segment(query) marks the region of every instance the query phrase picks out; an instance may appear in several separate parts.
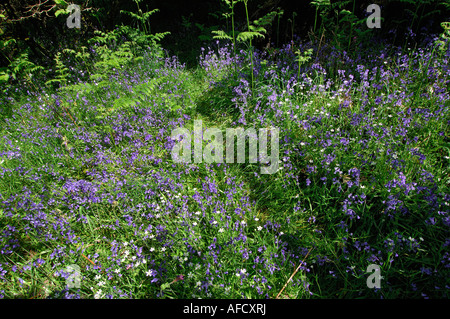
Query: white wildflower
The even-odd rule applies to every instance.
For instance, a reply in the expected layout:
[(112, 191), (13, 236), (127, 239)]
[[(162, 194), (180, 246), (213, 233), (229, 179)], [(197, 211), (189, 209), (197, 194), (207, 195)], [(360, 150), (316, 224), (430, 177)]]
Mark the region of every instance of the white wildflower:
[(102, 291), (100, 288), (95, 294), (94, 297), (95, 299), (99, 299), (103, 296)]

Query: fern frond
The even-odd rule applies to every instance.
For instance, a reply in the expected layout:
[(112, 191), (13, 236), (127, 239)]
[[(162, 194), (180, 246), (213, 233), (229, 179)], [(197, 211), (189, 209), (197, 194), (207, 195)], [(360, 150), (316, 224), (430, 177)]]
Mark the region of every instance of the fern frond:
[(146, 20), (152, 15), (157, 12), (159, 12), (159, 9), (156, 9), (143, 13), (143, 18)]
[(262, 33), (267, 33), (266, 29), (261, 26), (256, 26), (250, 25), (249, 27), (249, 31), (254, 32), (261, 33), (262, 36)]
[(276, 11), (272, 11), (257, 20), (256, 20), (252, 23), (257, 26), (263, 26), (270, 25), (278, 13)]
[(222, 30), (217, 30), (219, 31), (212, 31), (213, 34), (217, 34), (214, 36), (213, 35), (213, 39), (226, 40), (232, 40), (232, 37), (227, 34)]
[(121, 10), (120, 13), (128, 15), (133, 18), (138, 19), (136, 20), (143, 22), (141, 21), (146, 21), (141, 16), (132, 12), (124, 10)]
[(243, 42), (254, 39), (254, 38), (259, 37), (264, 38), (264, 35), (258, 32), (252, 31), (246, 31), (239, 33), (236, 39), (240, 42)]

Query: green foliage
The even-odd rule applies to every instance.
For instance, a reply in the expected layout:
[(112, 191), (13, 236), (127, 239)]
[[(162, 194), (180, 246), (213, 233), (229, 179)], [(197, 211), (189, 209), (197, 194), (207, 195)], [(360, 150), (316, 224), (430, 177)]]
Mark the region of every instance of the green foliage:
[(68, 69), (64, 64), (61, 59), (62, 53), (58, 52), (55, 57), (56, 69), (56, 77), (46, 82), (47, 85), (54, 84), (52, 83), (57, 83), (61, 86), (63, 86), (67, 83), (67, 79), (69, 75), (68, 73)]
[[(112, 31), (108, 32), (96, 31), (96, 36), (89, 40), (89, 43), (95, 46), (97, 56), (94, 65), (96, 69), (96, 74), (91, 75), (94, 77), (101, 77), (113, 73), (117, 70), (133, 64), (139, 60), (141, 56), (147, 49), (154, 53), (155, 57), (162, 57), (162, 51), (157, 43), (163, 39), (168, 32), (153, 34), (145, 34), (137, 30), (127, 26), (121, 26)], [(125, 41), (121, 40), (125, 37)]]
[(435, 44), (439, 45), (439, 46), (438, 50), (442, 53), (448, 50), (449, 50), (450, 42), (450, 22), (443, 22), (442, 21), (441, 26), (444, 30), (440, 35), (439, 41), (438, 39)]
[(295, 13), (294, 11), (292, 14), (292, 20), (291, 18), (287, 19), (289, 20), (287, 21), (291, 23), (291, 40), (293, 43), (294, 39), (294, 35), (295, 23), (295, 18), (297, 15), (296, 11)]
[(213, 30), (212, 33), (215, 34), (213, 38), (215, 39), (222, 40), (229, 40), (233, 41), (234, 40), (233, 37), (226, 33), (225, 31), (221, 30)]
[(231, 16), (231, 34), (229, 37), (224, 31), (220, 30), (215, 30), (211, 32), (216, 35), (214, 37), (215, 39), (224, 40), (232, 40), (233, 45), (234, 49), (234, 54), (236, 54), (236, 43), (235, 26), (235, 22), (234, 24), (235, 18), (234, 8), (236, 4), (237, 3), (243, 0), (239, 0), (235, 1), (233, 0), (222, 0), (226, 5), (228, 8), (230, 12), (228, 13), (223, 13), (224, 17), (226, 17), (227, 21)]
[(0, 52), (6, 59), (9, 62), (7, 66), (0, 67), (0, 84), (4, 84), (9, 83), (10, 79), (16, 80), (25, 79), (25, 81), (30, 82), (32, 77), (45, 69), (41, 66), (37, 65), (29, 59), (29, 54), (28, 50), (18, 51), (16, 47), (18, 41), (14, 38), (5, 38), (0, 40)]
[[(231, 35), (222, 30), (215, 30), (211, 33), (215, 34), (214, 39), (225, 40), (229, 40), (233, 41), (233, 44), (236, 45), (236, 41), (241, 42), (250, 42), (256, 38), (264, 38), (267, 32), (266, 27), (272, 23), (275, 17), (279, 14), (277, 11), (273, 11), (256, 20), (251, 24), (248, 20), (247, 23), (248, 28), (247, 31), (237, 32), (234, 30), (230, 31)], [(243, 2), (247, 7), (247, 0)], [(235, 3), (240, 1), (236, 1)], [(229, 3), (229, 1), (226, 2)]]
[(299, 50), (298, 49), (295, 53), (298, 57), (298, 78), (300, 79), (300, 69), (302, 65), (308, 62), (312, 59), (311, 56), (313, 52), (313, 49), (309, 49), (303, 52), (302, 52)]
[(54, 0), (52, 1), (56, 3), (55, 4), (63, 6), (68, 6), (68, 3), (66, 1), (62, 0)]
[(331, 9), (331, 5), (330, 0), (318, 0), (310, 2), (312, 3), (310, 4), (315, 7), (315, 16), (313, 32), (315, 33), (316, 32), (318, 17), (319, 14), (322, 17), (321, 28), (322, 29), (325, 20), (328, 13)]
[(209, 42), (212, 40), (211, 33), (214, 32), (212, 31), (218, 27), (216, 26), (206, 27), (204, 24), (196, 23), (195, 22), (195, 26), (199, 29), (200, 33), (200, 35), (198, 35), (198, 39), (201, 41)]
[(24, 52), (15, 57), (14, 60), (6, 67), (0, 68), (0, 82), (7, 82), (11, 78), (15, 80), (20, 78), (24, 78), (27, 82), (31, 82), (31, 78), (37, 73), (45, 69), (41, 66), (37, 65), (29, 60), (29, 56), (28, 52)]
[[(442, 62), (432, 54), (411, 67), (415, 73), (399, 72), (386, 64), (386, 74), (399, 74), (385, 79), (378, 89), (351, 81), (348, 95), (329, 87), (314, 90), (323, 78), (313, 76), (316, 70), (305, 71), (311, 85), (299, 81), (287, 91), (286, 86), (296, 71), (281, 70), (279, 61), (299, 69), (312, 60), (312, 50), (281, 50), (284, 59), (276, 59), (277, 52), (261, 62), (260, 77), (255, 79), (255, 96), (241, 105), (249, 119), (265, 118), (261, 125), (276, 123), (286, 129), (283, 161), (292, 173), (286, 176), (282, 170), (272, 176), (259, 177), (252, 165), (209, 165), (177, 166), (168, 159), (167, 133), (194, 113), (196, 117), (207, 116), (206, 127), (229, 127), (235, 120), (230, 114), (239, 111), (229, 105), (240, 82), (225, 76), (231, 66), (213, 59), (212, 63), (218, 70), (187, 71), (179, 65), (170, 67), (158, 45), (160, 38), (123, 25), (114, 31), (97, 32), (89, 43), (93, 46), (62, 50), (54, 56), (56, 74), (47, 84), (59, 84), (60, 90), (49, 98), (42, 94), (16, 111), (17, 119), (2, 126), (6, 136), (1, 143), (2, 152), (14, 154), (0, 159), (4, 175), (0, 182), (6, 212), (0, 209), (0, 223), (18, 229), (15, 239), (23, 250), (1, 259), (6, 271), (5, 293), (7, 297), (49, 295), (32, 286), (34, 282), (54, 291), (64, 289), (64, 278), (53, 276), (56, 264), (79, 263), (83, 268), (82, 298), (102, 297), (99, 291), (118, 295), (116, 288), (130, 293), (135, 298), (205, 298), (259, 298), (256, 288), (274, 298), (286, 282), (285, 297), (308, 299), (310, 290), (317, 298), (381, 296), (367, 289), (361, 270), (376, 252), (383, 250), (384, 241), (400, 233), (424, 240), (421, 250), (416, 253), (405, 250), (383, 258), (383, 274), (389, 281), (389, 288), (381, 291), (383, 297), (398, 297), (403, 288), (417, 281), (421, 286), (427, 279), (416, 264), (440, 266), (443, 251), (436, 252), (445, 235), (438, 227), (426, 226), (419, 216), (425, 209), (429, 215), (425, 194), (422, 199), (385, 186), (395, 173), (385, 149), (405, 161), (405, 178), (414, 182), (419, 167), (425, 168), (441, 182), (435, 185), (438, 191), (446, 192), (448, 154), (448, 116), (436, 94), (424, 96), (422, 88), (437, 91), (440, 85), (428, 77), (431, 65)], [(219, 31), (214, 33), (217, 37), (249, 45), (248, 50), (253, 56), (251, 42), (265, 36), (267, 27), (282, 11), (276, 11), (248, 24), (247, 30), (236, 34)], [(26, 220), (4, 214), (28, 214), (39, 205), (48, 207), (46, 213), (54, 215), (47, 229), (55, 239), (43, 243)], [(384, 215), (381, 200), (389, 197), (391, 192), (403, 201), (411, 213), (389, 219)], [(341, 9), (338, 16), (347, 29), (337, 40), (345, 47), (350, 36), (361, 31), (352, 12)], [(351, 209), (363, 218), (348, 219), (341, 209), (350, 194), (367, 196), (367, 202), (351, 204)], [(414, 94), (417, 113), (397, 104), (397, 96), (384, 100), (392, 91), (408, 97)], [(390, 141), (395, 135), (395, 121), (414, 121), (404, 140)], [(78, 67), (89, 74), (89, 82), (73, 84), (68, 83), (75, 72), (67, 66)], [(161, 191), (154, 196), (148, 194), (171, 180), (172, 173), (180, 192)], [(67, 250), (74, 252), (60, 257), (49, 254), (73, 234), (78, 241), (66, 242)], [(347, 171), (353, 167), (361, 168), (361, 180), (351, 188)], [(154, 283), (148, 269), (163, 264), (165, 272)], [(374, 250), (356, 250), (352, 245), (355, 240), (366, 240)], [(88, 200), (90, 182), (94, 191), (106, 195), (97, 202)], [(413, 147), (424, 153), (427, 159), (421, 164), (408, 150)], [(61, 192), (72, 181), (79, 181), (84, 189)], [(10, 65), (12, 71), (22, 72), (31, 66), (25, 62)], [(210, 283), (204, 282), (206, 264), (210, 273), (222, 275)], [(443, 22), (442, 42), (448, 44), (450, 24)], [(303, 259), (308, 267), (295, 274), (293, 281), (287, 280)], [(47, 263), (29, 270), (25, 267), (38, 257)], [(318, 165), (319, 172), (305, 173), (305, 165)], [(216, 71), (222, 81), (211, 87), (210, 80)], [(350, 234), (339, 227), (341, 221), (349, 221)], [(210, 115), (197, 106), (201, 103), (214, 110)], [(167, 215), (154, 216), (156, 203)], [(145, 229), (161, 229), (153, 239)], [(253, 262), (255, 255), (262, 259), (278, 264)], [(211, 202), (224, 203), (223, 209), (210, 207)], [(171, 245), (161, 246), (166, 231)], [(333, 177), (333, 165), (337, 184), (320, 176)], [(13, 204), (30, 202), (32, 210), (23, 204), (13, 209)], [(348, 147), (340, 147), (340, 139), (349, 140)], [(263, 77), (266, 70), (273, 71), (277, 76)], [(15, 39), (2, 42), (2, 46), (12, 46)], [(331, 76), (330, 81), (338, 85), (341, 79)], [(239, 252), (253, 252), (250, 260)], [(210, 284), (207, 292), (198, 288), (203, 284)], [(52, 110), (54, 105), (56, 99), (62, 110)], [(55, 118), (61, 118), (64, 125), (55, 125)], [(138, 158), (155, 157), (155, 163)], [(217, 252), (210, 248), (212, 243), (221, 249)], [(104, 270), (109, 271), (112, 279), (106, 279)], [(306, 177), (311, 178), (312, 184), (305, 186)], [(319, 261), (321, 256), (327, 256), (332, 260)], [(200, 30), (207, 32), (208, 28), (196, 24)], [(347, 99), (351, 102), (348, 107), (341, 107)], [(254, 100), (262, 102), (252, 110)], [(337, 155), (331, 162), (325, 155)], [(301, 251), (312, 246), (311, 254)], [(235, 229), (222, 230), (235, 223)], [(39, 118), (41, 110), (49, 116)], [(381, 98), (382, 107), (373, 101)], [(153, 266), (142, 263), (151, 259)], [(57, 224), (64, 219), (64, 229)], [(245, 230), (245, 241), (239, 240)]]
[[(318, 0), (311, 2), (311, 5), (315, 7), (316, 14), (315, 17), (313, 33), (318, 33), (318, 37), (328, 39), (335, 46), (352, 54), (356, 52), (355, 48), (358, 48), (360, 44), (365, 44), (370, 43), (370, 37), (375, 31), (366, 27), (367, 18), (359, 19), (356, 14), (355, 11), (356, 0), (337, 1), (332, 3), (328, 0)], [(321, 22), (320, 27), (318, 27), (319, 14)], [(353, 8), (350, 10), (345, 8), (349, 6)]]
[[(243, 0), (233, 1), (223, 0), (227, 5), (231, 11), (229, 15), (232, 17), (232, 25), (231, 36), (222, 30), (216, 30), (211, 32), (215, 34), (214, 39), (225, 40), (229, 40), (233, 42), (234, 49), (236, 49), (236, 42), (246, 43), (249, 42), (247, 48), (249, 52), (250, 56), (251, 78), (252, 89), (254, 86), (254, 75), (253, 50), (252, 41), (257, 38), (265, 38), (265, 34), (267, 33), (266, 27), (272, 23), (275, 17), (283, 14), (283, 11), (274, 11), (270, 12), (262, 17), (250, 23), (248, 9), (248, 0)], [(245, 8), (247, 24), (247, 31), (237, 32), (234, 29), (234, 7), (237, 2), (243, 2)]]
[(69, 14), (70, 12), (69, 10), (65, 9), (58, 9), (55, 13), (55, 17), (57, 17), (62, 14)]
[(115, 31), (105, 33), (97, 30), (95, 37), (90, 40), (91, 43), (98, 43), (98, 47), (97, 45), (96, 50), (100, 60), (93, 65), (97, 68), (99, 74), (108, 74), (116, 69), (119, 69), (127, 65), (133, 61), (134, 55), (131, 49), (131, 43), (127, 41), (116, 46), (118, 39), (119, 33)]
[(141, 0), (132, 0), (136, 3), (137, 9), (137, 13), (130, 12), (125, 10), (121, 10), (120, 12), (129, 16), (133, 18), (137, 21), (137, 29), (145, 33), (146, 35), (150, 35), (151, 31), (150, 20), (151, 15), (152, 15), (157, 12), (159, 12), (159, 9), (155, 9), (145, 12), (143, 12), (139, 6), (139, 3), (143, 1)]

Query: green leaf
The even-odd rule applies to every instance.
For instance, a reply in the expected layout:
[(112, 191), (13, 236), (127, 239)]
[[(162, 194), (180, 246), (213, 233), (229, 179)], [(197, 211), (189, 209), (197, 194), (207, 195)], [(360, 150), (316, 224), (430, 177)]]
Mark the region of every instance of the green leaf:
[(246, 32), (242, 32), (237, 36), (237, 40), (241, 42), (245, 42), (246, 41), (251, 40), (254, 38), (259, 37), (264, 38), (264, 35), (258, 32), (250, 31), (244, 31)]
[(55, 4), (59, 5), (66, 6), (69, 4), (63, 0), (54, 0)]
[(0, 75), (0, 81), (5, 82), (7, 82), (8, 81), (10, 76), (9, 75), (9, 74), (2, 72)]
[(257, 33), (261, 33), (262, 36), (262, 33), (267, 33), (266, 29), (260, 26), (258, 27), (251, 25), (249, 27), (249, 31), (255, 32)]
[(232, 40), (232, 37), (227, 34), (222, 30), (217, 30), (219, 31), (212, 31), (213, 34), (217, 34), (214, 36), (213, 37), (214, 39), (225, 40), (225, 39)]
[(170, 283), (165, 283), (161, 285), (161, 290), (164, 290), (170, 287)]
[(16, 43), (16, 40), (14, 39), (10, 39), (6, 41), (5, 41), (3, 45), (5, 47), (9, 45), (11, 43)]
[[(278, 13), (275, 11), (273, 11), (253, 22), (256, 26), (265, 26), (271, 24), (273, 20)], [(280, 12), (280, 16), (282, 13), (283, 12)]]
[(57, 17), (61, 14), (68, 14), (69, 12), (65, 9), (60, 9), (55, 12), (55, 17)]

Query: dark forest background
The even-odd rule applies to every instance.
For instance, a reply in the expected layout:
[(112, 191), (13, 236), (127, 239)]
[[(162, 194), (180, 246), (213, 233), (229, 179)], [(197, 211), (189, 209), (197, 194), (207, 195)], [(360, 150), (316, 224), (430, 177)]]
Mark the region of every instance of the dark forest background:
[[(370, 41), (378, 41), (383, 38), (402, 46), (406, 36), (410, 35), (409, 45), (413, 46), (425, 40), (432, 34), (438, 34), (442, 32), (441, 22), (448, 21), (450, 9), (449, 0), (427, 0), (423, 1), (401, 0), (396, 1), (380, 0), (364, 1), (360, 0), (328, 1), (251, 0), (248, 2), (250, 19), (252, 21), (270, 12), (276, 11), (280, 13), (267, 30), (265, 38), (254, 43), (256, 47), (276, 47), (293, 40), (306, 40), (325, 36), (329, 38), (342, 31), (342, 21), (335, 20), (342, 9), (351, 12), (352, 21), (360, 21), (369, 15), (365, 10), (370, 3), (381, 5), (382, 27), (371, 31)], [(109, 31), (120, 25), (132, 25), (135, 21), (128, 15), (121, 13), (122, 10), (136, 12), (136, 3), (131, 0), (126, 1), (112, 0), (81, 0), (72, 2), (81, 6), (82, 29), (69, 29), (66, 25), (67, 14), (54, 14), (59, 10), (64, 9), (69, 3), (61, 0), (8, 0), (0, 3), (0, 66), (3, 70), (25, 51), (29, 61), (36, 65), (47, 67), (53, 63), (55, 54), (63, 48), (78, 48), (94, 35), (95, 30)], [(142, 0), (139, 4), (143, 11), (158, 9), (150, 18), (151, 33), (170, 32), (160, 43), (163, 47), (189, 65), (194, 65), (200, 48), (213, 40), (212, 30), (231, 28), (224, 15), (227, 11), (226, 1), (182, 0)], [(247, 24), (243, 5), (235, 5), (235, 29), (245, 30)]]

